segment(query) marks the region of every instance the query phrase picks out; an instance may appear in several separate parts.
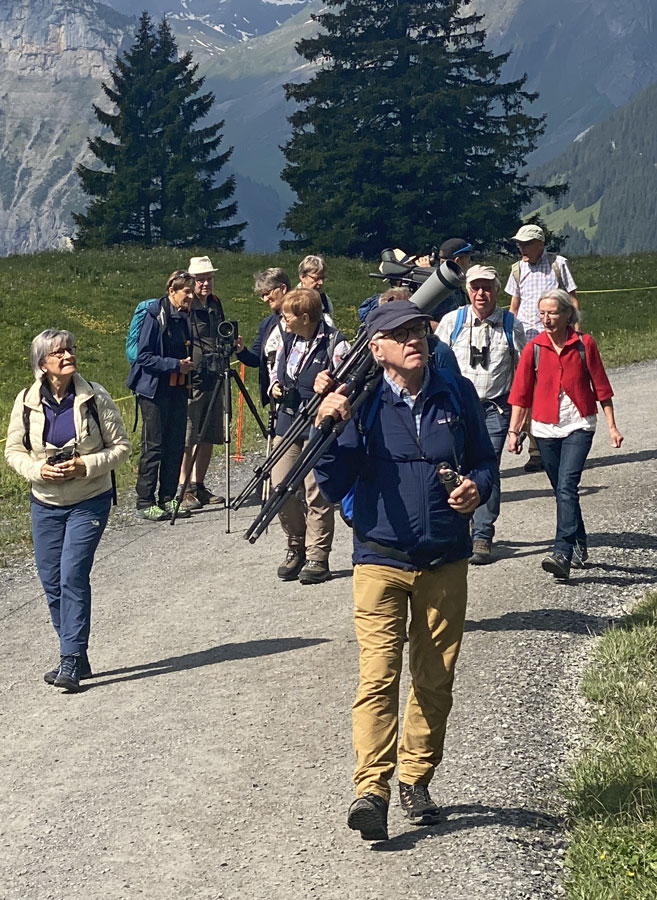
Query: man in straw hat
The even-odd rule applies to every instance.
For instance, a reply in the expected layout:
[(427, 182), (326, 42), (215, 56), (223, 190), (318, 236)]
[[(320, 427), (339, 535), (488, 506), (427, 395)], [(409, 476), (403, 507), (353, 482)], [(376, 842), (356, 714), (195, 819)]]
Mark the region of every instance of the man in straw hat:
[[(188, 273), (194, 277), (194, 295), (189, 314), (189, 326), (191, 337), (191, 355), (194, 362), (194, 369), (191, 375), (191, 391), (189, 397), (185, 449), (179, 479), (182, 485), (188, 474), (202, 424), (208, 410), (216, 376), (205, 370), (200, 361), (204, 355), (215, 351), (219, 324), (226, 319), (220, 301), (213, 291), (216, 270), (208, 256), (190, 258)], [(204, 481), (212, 455), (213, 444), (224, 443), (222, 398), (220, 392), (210, 414), (210, 421), (203, 440), (200, 444), (193, 471), (181, 505), (184, 510), (196, 510), (208, 504), (223, 503), (225, 499), (212, 493), (206, 486)]]

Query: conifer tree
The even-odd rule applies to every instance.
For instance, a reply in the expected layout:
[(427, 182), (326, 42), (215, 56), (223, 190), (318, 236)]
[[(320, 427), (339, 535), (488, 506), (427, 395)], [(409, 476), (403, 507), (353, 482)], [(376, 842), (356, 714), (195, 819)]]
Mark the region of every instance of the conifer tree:
[[(376, 256), (385, 247), (400, 246), (409, 251), (423, 251), (455, 234), (474, 239), (479, 246), (491, 246), (516, 232), (522, 211), (537, 190), (520, 170), (544, 128), (543, 120), (523, 111), (536, 96), (524, 91), (525, 78), (502, 84), (499, 73), (509, 54), (494, 55), (484, 48), (483, 16), (461, 12), (468, 0), (325, 0), (329, 10), (313, 17), (323, 29), (317, 38), (302, 40), (296, 47), (301, 56), (320, 67), (308, 83), (285, 85), (286, 97), (299, 105), (290, 117), (293, 134), (284, 151), (287, 161), (282, 175), (298, 196), (282, 223), (297, 239), (280, 243), (290, 249), (312, 245), (333, 254)], [(545, 190), (550, 198), (565, 189), (559, 186)]]
[(86, 212), (72, 214), (78, 228), (77, 247), (100, 246), (125, 243), (188, 245), (206, 244), (239, 251), (243, 246), (242, 231), (246, 223), (227, 224), (237, 213), (237, 204), (229, 201), (235, 190), (234, 175), (217, 184), (217, 176), (232, 154), (232, 148), (218, 154), (224, 121), (200, 129), (193, 126), (208, 113), (214, 101), (212, 93), (198, 94), (205, 79), (196, 77), (197, 68), (189, 52), (178, 58), (177, 45), (165, 18), (155, 29), (146, 11), (141, 16), (135, 42), (122, 58), (117, 55), (110, 85), (103, 83), (103, 92), (114, 105), (114, 112), (105, 112), (94, 104), (94, 113), (101, 124), (112, 133), (114, 140), (97, 137), (88, 140), (89, 147), (104, 168), (98, 169), (80, 165), (77, 169), (84, 192), (93, 198)]

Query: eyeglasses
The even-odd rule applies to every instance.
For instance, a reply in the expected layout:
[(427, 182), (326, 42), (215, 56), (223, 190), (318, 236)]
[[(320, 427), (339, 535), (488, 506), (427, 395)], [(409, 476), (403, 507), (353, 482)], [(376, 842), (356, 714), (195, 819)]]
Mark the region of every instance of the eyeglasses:
[(278, 286), (267, 291), (265, 291), (260, 294), (261, 298), (263, 301), (267, 301), (272, 294), (277, 290), (278, 290)]
[(60, 359), (67, 355), (75, 356), (76, 352), (76, 348), (74, 345), (73, 347), (67, 346), (68, 347), (61, 348), (54, 350), (47, 354), (48, 357), (52, 357)]
[(196, 283), (202, 284), (203, 283), (211, 283), (214, 279), (214, 274), (212, 273), (207, 275), (198, 275), (194, 276)]
[(430, 328), (429, 323), (424, 321), (409, 328), (400, 327), (383, 335), (383, 337), (391, 339), (400, 344), (404, 344), (411, 339), (425, 339), (430, 333)]

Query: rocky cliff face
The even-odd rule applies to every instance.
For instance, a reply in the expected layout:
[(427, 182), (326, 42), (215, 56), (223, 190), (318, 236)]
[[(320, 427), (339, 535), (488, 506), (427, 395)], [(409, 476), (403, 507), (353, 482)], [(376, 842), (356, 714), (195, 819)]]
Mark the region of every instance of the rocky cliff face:
[(98, 127), (92, 112), (92, 102), (101, 100), (101, 83), (107, 76), (116, 54), (134, 30), (134, 23), (107, 7), (89, 0), (11, 0), (0, 5), (0, 253), (27, 252), (68, 245), (73, 228), (70, 212), (85, 207), (74, 170), (75, 163), (88, 160), (86, 140)]

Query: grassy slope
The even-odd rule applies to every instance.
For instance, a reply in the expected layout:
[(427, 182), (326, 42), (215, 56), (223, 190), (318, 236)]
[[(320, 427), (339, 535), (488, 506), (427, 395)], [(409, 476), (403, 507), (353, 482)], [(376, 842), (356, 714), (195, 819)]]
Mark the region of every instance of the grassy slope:
[[(0, 259), (0, 281), (4, 288), (0, 302), (3, 324), (0, 334), (3, 364), (0, 374), (0, 431), (4, 436), (10, 411), (17, 392), (29, 383), (28, 351), (32, 336), (47, 327), (67, 328), (77, 335), (81, 373), (104, 384), (115, 398), (125, 398), (127, 367), (124, 354), (125, 334), (135, 305), (144, 298), (161, 295), (168, 273), (186, 263), (188, 255), (169, 249), (144, 250), (128, 249), (71, 253), (49, 253)], [(657, 344), (657, 315), (651, 292), (582, 295), (586, 328), (595, 335), (607, 365), (614, 366), (654, 357)], [(266, 309), (252, 293), (253, 274), (272, 264), (282, 265), (293, 276), (298, 259), (281, 253), (274, 256), (220, 253), (200, 247), (189, 255), (209, 253), (219, 270), (217, 288), (228, 316), (240, 322), (240, 332), (251, 340)], [(653, 284), (657, 259), (654, 253), (622, 258), (585, 257), (574, 261), (573, 267), (580, 289), (629, 287)], [(356, 306), (383, 283), (367, 278), (376, 265), (357, 260), (329, 260), (328, 292), (335, 301), (339, 325), (350, 335), (356, 330)], [(0, 468), (0, 553), (28, 541), (26, 487), (4, 464)], [(138, 452), (135, 440), (132, 463), (119, 472), (119, 485), (125, 488), (134, 484), (134, 467)], [(245, 415), (245, 444), (252, 447), (257, 438), (256, 427), (247, 411)], [(119, 403), (127, 422), (132, 422), (134, 403), (131, 396)], [(247, 369), (247, 386), (256, 395), (255, 372)], [(497, 261), (504, 280), (510, 268), (510, 260)]]
[(657, 595), (653, 594), (619, 627), (610, 629), (599, 641), (594, 661), (584, 680), (583, 691), (592, 705), (593, 719), (586, 746), (571, 769), (567, 784), (567, 795), (570, 802), (570, 846), (567, 860), (570, 871), (567, 882), (569, 900), (647, 900), (657, 897)]

